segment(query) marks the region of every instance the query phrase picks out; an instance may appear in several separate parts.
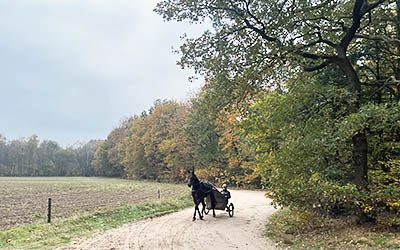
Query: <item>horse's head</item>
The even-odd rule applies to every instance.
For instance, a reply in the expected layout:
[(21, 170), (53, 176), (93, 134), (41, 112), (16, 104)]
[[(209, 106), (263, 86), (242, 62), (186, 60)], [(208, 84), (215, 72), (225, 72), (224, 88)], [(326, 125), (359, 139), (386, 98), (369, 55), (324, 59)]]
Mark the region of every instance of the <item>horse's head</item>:
[(192, 189), (197, 189), (199, 185), (200, 182), (196, 175), (195, 176), (194, 170), (192, 171), (189, 170), (188, 173), (188, 183), (187, 183), (189, 187), (192, 187)]

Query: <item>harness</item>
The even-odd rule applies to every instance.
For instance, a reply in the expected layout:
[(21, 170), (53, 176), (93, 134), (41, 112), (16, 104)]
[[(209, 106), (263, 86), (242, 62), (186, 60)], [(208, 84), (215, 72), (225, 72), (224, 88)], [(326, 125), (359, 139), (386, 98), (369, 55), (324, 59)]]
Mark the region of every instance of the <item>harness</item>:
[(196, 199), (202, 199), (210, 195), (211, 203), (212, 203), (212, 207), (215, 207), (216, 202), (215, 199), (213, 192), (213, 190), (217, 190), (215, 186), (208, 182), (203, 182), (199, 180), (196, 176), (193, 176), (191, 180), (190, 178), (190, 184), (192, 188), (191, 193), (192, 191), (192, 196)]
[(204, 182), (200, 181), (193, 184), (192, 185), (192, 194), (193, 192), (197, 192), (199, 191), (205, 194), (208, 194), (212, 192), (215, 188), (211, 183), (207, 182)]

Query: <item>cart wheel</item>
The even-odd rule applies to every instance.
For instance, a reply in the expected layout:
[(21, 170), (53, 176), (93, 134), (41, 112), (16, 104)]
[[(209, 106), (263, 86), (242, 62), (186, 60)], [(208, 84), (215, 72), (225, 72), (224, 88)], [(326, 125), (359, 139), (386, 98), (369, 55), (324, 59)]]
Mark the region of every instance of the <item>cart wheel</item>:
[(207, 216), (210, 210), (207, 208), (205, 208), (204, 212)]
[(228, 205), (228, 212), (230, 217), (233, 217), (234, 213), (234, 207), (233, 203), (230, 203), (229, 207)]

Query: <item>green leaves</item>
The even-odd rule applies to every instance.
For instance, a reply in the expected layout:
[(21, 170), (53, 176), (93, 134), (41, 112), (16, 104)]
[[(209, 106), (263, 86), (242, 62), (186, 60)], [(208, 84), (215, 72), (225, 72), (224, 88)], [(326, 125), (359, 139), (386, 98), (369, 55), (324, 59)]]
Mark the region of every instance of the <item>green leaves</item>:
[(351, 136), (361, 131), (367, 131), (372, 134), (379, 133), (381, 132), (396, 133), (396, 131), (400, 131), (400, 103), (393, 103), (375, 104), (371, 103), (362, 107), (358, 113), (355, 113), (348, 116), (341, 121), (338, 126), (339, 132), (345, 138), (351, 138)]
[[(295, 84), (289, 83), (287, 93), (267, 93), (252, 105), (249, 114), (242, 122), (248, 137), (255, 145), (260, 153), (257, 157), (257, 162), (270, 197), (279, 205), (306, 208), (328, 214), (335, 205), (340, 204), (354, 211), (360, 208), (366, 213), (379, 219), (384, 215), (388, 224), (394, 225), (395, 221), (384, 211), (390, 210), (392, 215), (399, 214), (400, 186), (399, 166), (400, 154), (400, 105), (396, 102), (381, 104), (370, 103), (361, 107), (360, 111), (356, 113), (349, 113), (347, 109), (351, 98), (347, 91), (339, 86), (323, 85), (310, 81), (306, 82), (303, 78), (296, 78)], [(366, 131), (369, 142), (369, 191), (360, 191), (353, 182), (351, 165), (352, 157), (351, 137), (362, 131)]]

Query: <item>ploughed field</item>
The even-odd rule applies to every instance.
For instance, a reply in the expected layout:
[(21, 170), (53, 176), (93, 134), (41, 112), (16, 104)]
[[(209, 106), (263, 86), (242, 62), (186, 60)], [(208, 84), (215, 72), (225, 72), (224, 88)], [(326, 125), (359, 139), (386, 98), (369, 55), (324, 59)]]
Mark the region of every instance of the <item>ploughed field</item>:
[(140, 204), (159, 200), (161, 201), (176, 197), (181, 197), (188, 193), (188, 189), (184, 185), (164, 184), (152, 182), (134, 181), (108, 178), (64, 177), (0, 177), (0, 230), (8, 229), (20, 225), (35, 222), (45, 222), (47, 219), (47, 208), (48, 198), (52, 198), (52, 220), (55, 220), (85, 213), (91, 213), (99, 210), (110, 209), (132, 204)]

